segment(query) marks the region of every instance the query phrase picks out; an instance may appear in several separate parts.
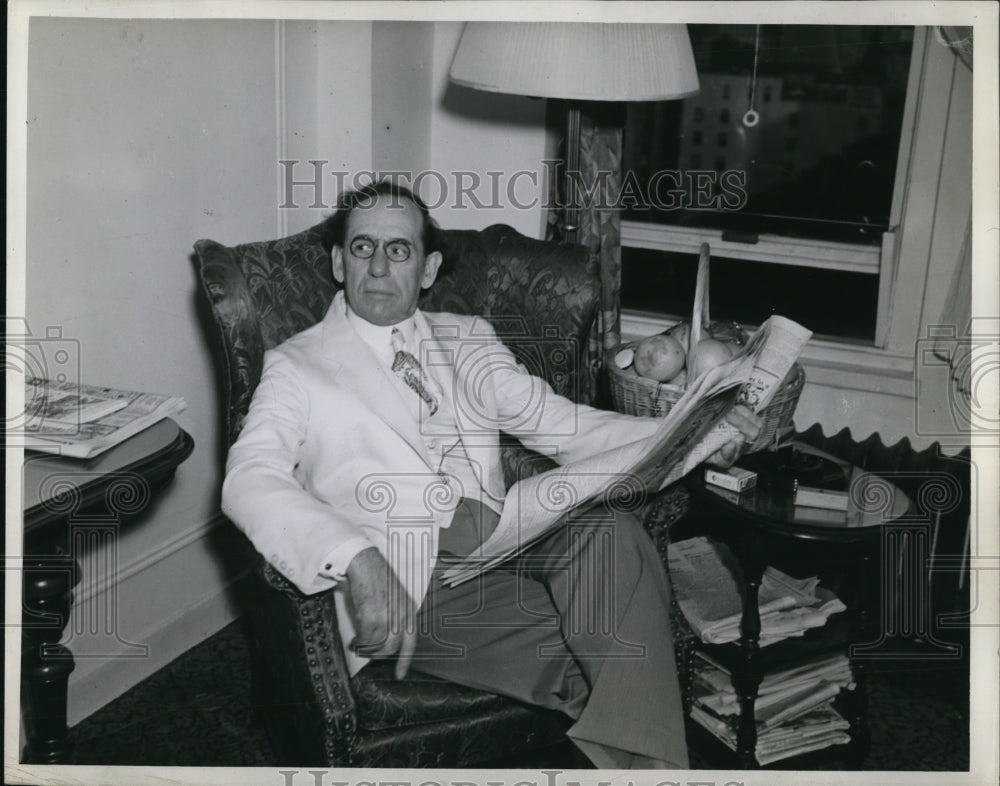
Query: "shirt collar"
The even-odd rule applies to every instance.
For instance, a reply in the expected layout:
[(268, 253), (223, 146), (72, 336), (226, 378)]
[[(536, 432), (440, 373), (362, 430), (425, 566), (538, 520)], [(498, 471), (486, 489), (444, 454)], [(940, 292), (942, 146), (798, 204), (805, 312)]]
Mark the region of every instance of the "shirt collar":
[(362, 340), (369, 346), (378, 357), (391, 362), (393, 356), (390, 338), (393, 328), (398, 328), (403, 334), (407, 349), (415, 346), (416, 325), (415, 314), (394, 325), (383, 326), (373, 324), (358, 315), (347, 304), (346, 309), (346, 317), (349, 323)]

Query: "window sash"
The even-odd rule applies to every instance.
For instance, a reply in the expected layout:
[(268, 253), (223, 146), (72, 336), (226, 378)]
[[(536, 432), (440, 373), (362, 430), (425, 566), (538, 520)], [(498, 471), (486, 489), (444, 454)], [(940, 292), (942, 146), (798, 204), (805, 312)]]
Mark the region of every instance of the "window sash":
[(771, 235), (760, 235), (756, 244), (723, 240), (723, 230), (676, 226), (625, 220), (621, 221), (621, 245), (624, 247), (697, 254), (702, 242), (709, 242), (714, 256), (760, 262), (839, 270), (875, 275), (879, 274), (881, 250), (878, 245), (853, 244)]
[[(917, 26), (914, 32), (893, 194), (890, 210), (891, 227), (883, 235), (881, 245), (853, 244), (762, 234), (756, 244), (722, 240), (723, 230), (683, 227), (626, 220), (621, 222), (621, 246), (696, 254), (702, 242), (710, 242), (713, 255), (752, 261), (859, 272), (879, 276), (879, 291), (874, 348), (886, 349), (892, 331), (893, 303), (898, 281), (911, 266), (898, 256), (899, 245), (897, 235), (902, 215), (910, 173), (913, 138), (927, 54), (928, 28)], [(623, 313), (623, 330), (652, 327), (652, 322), (664, 325), (673, 320), (652, 318), (627, 309)], [(856, 352), (857, 347), (845, 341), (845, 351)]]

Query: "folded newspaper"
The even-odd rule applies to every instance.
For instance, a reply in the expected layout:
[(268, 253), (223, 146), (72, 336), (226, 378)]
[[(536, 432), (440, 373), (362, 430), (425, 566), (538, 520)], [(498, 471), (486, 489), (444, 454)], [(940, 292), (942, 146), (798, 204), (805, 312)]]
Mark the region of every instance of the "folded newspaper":
[[(688, 623), (702, 641), (716, 645), (739, 640), (742, 615), (742, 594), (738, 583), (735, 562), (727, 548), (704, 537), (697, 537), (669, 544), (668, 563), (678, 603)], [(824, 626), (830, 615), (846, 610), (846, 606), (833, 594), (818, 585), (818, 578), (796, 579), (769, 566), (764, 572), (758, 593), (761, 628), (759, 646), (764, 647), (792, 636), (803, 636), (807, 629)]]
[(182, 398), (64, 382), (58, 382), (36, 377), (27, 377), (25, 381), (25, 409), (22, 444), (26, 448), (76, 458), (92, 458), (165, 418), (183, 411), (187, 406)]
[[(765, 729), (759, 729), (755, 751), (757, 762), (763, 766), (777, 761), (835, 745), (850, 743), (851, 738), (848, 732), (850, 724), (832, 707), (829, 701), (788, 722)], [(707, 712), (696, 704), (690, 711), (692, 719), (708, 730), (732, 750), (737, 750), (737, 734), (736, 721), (732, 719), (720, 719)]]
[[(787, 669), (765, 675), (760, 685), (754, 709), (757, 740), (755, 754), (760, 765), (833, 745), (849, 742), (849, 724), (831, 705), (841, 690), (856, 687), (848, 658), (841, 653), (817, 658)], [(693, 664), (693, 703), (690, 710), (691, 718), (712, 733), (733, 750), (737, 749), (740, 708), (732, 677), (726, 669), (700, 650)]]
[(442, 574), (445, 584), (459, 584), (523, 551), (553, 526), (598, 502), (656, 491), (678, 480), (734, 438), (736, 430), (723, 420), (733, 405), (744, 404), (755, 412), (769, 403), (811, 336), (811, 332), (791, 320), (773, 315), (755, 332), (737, 356), (697, 377), (667, 414), (656, 432), (651, 436), (520, 481), (510, 489), (504, 501), (500, 522), (485, 543), (474, 553)]
[[(822, 657), (794, 667), (765, 675), (760, 685), (754, 706), (755, 720), (759, 727), (768, 728), (794, 719), (829, 701), (837, 695), (841, 689), (854, 687), (854, 679), (848, 658), (842, 653)], [(707, 712), (723, 720), (740, 714), (740, 702), (729, 671), (704, 653), (695, 652), (693, 691), (695, 702)]]

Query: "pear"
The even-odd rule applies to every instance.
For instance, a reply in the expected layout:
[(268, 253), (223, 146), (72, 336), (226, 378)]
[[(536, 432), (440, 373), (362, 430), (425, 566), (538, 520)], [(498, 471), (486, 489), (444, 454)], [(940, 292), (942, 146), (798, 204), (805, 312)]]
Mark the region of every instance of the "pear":
[(687, 356), (689, 351), (690, 333), (691, 325), (686, 322), (681, 322), (668, 329), (665, 333), (676, 339), (681, 346)]

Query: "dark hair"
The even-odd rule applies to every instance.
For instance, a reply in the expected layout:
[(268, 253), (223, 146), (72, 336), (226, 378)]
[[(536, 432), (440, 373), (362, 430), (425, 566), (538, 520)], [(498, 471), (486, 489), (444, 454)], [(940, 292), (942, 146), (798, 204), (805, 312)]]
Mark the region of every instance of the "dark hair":
[(324, 236), (323, 243), (328, 251), (335, 246), (343, 248), (350, 216), (354, 210), (369, 208), (380, 197), (390, 198), (390, 207), (399, 207), (402, 199), (407, 199), (418, 208), (421, 215), (421, 244), (424, 255), (438, 250), (438, 233), (436, 224), (431, 217), (427, 206), (422, 199), (408, 188), (387, 180), (376, 183), (372, 183), (357, 189), (344, 192), (337, 201), (337, 211), (324, 222)]

